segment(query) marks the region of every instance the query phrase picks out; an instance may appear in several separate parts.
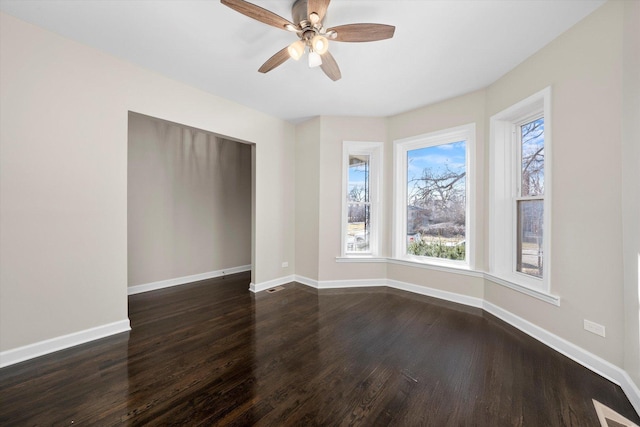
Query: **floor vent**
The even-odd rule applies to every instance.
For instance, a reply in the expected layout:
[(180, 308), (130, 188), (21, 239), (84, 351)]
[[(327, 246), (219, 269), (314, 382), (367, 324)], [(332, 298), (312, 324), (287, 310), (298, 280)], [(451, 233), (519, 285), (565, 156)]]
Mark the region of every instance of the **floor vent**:
[(281, 286), (277, 286), (277, 287), (266, 290), (266, 292), (270, 293), (274, 293), (285, 289), (285, 288)]
[(638, 425), (624, 417), (605, 405), (593, 399), (592, 400), (599, 420), (602, 427), (639, 427)]

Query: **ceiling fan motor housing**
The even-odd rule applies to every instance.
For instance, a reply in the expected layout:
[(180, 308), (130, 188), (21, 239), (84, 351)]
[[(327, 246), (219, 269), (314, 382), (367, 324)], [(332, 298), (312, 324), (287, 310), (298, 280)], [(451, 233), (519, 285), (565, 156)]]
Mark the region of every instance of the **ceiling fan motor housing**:
[(307, 10), (308, 4), (308, 0), (296, 0), (292, 7), (292, 11), (293, 23), (297, 25), (304, 21), (308, 21)]

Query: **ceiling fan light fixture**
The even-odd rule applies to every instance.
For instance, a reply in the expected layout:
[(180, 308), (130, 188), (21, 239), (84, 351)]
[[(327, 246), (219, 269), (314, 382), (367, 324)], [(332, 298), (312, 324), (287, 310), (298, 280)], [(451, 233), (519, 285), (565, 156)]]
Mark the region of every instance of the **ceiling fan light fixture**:
[(314, 51), (310, 51), (308, 55), (308, 64), (310, 68), (313, 68), (322, 65), (322, 60), (319, 53)]
[(329, 50), (329, 40), (340, 42), (369, 42), (389, 39), (394, 36), (395, 27), (391, 25), (370, 23), (357, 23), (340, 25), (326, 29), (323, 23), (331, 0), (294, 0), (291, 10), (293, 19), (291, 21), (246, 0), (219, 0), (222, 4), (254, 20), (280, 29), (285, 31), (294, 32), (299, 40), (282, 48), (268, 59), (258, 70), (261, 73), (266, 73), (281, 65), (291, 58), (298, 60), (308, 51), (308, 64), (311, 68), (321, 66), (322, 71), (332, 80), (337, 82), (341, 77), (341, 72), (332, 54)]
[(320, 55), (321, 55), (327, 52), (329, 45), (327, 38), (321, 35), (318, 35), (314, 36), (311, 42), (312, 47), (314, 52), (316, 52)]
[(302, 56), (304, 54), (305, 48), (305, 43), (300, 40), (298, 40), (290, 45), (287, 50), (289, 54), (290, 57), (295, 60), (299, 60)]

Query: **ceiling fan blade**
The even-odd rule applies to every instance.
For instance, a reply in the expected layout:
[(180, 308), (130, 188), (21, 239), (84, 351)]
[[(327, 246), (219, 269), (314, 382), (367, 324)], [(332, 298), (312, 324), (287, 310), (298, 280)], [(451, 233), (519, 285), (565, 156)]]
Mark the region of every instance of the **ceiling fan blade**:
[(329, 28), (326, 32), (335, 31), (337, 34), (336, 38), (332, 38), (332, 40), (343, 42), (367, 42), (388, 39), (393, 37), (395, 30), (395, 26), (382, 24), (360, 23), (355, 24), (350, 24)]
[(275, 54), (270, 58), (260, 67), (258, 71), (262, 73), (266, 73), (272, 70), (280, 65), (290, 58), (288, 51), (288, 46), (287, 46)]
[(337, 63), (331, 53), (328, 51), (321, 55), (322, 61), (321, 68), (325, 73), (331, 80), (336, 81), (341, 78), (341, 73)]
[(319, 21), (322, 21), (326, 13), (330, 0), (308, 0), (307, 5), (307, 16), (310, 16), (312, 13), (316, 13), (319, 17)]
[(244, 15), (269, 25), (282, 29), (287, 30), (286, 26), (289, 25), (295, 27), (290, 21), (268, 10), (243, 0), (221, 0), (221, 3), (231, 8)]

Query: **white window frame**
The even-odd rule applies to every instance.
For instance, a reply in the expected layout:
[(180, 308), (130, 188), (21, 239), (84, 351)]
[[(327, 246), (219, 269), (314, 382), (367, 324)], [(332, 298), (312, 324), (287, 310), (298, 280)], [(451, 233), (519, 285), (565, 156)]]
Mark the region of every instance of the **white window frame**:
[[(341, 257), (346, 258), (368, 258), (378, 256), (379, 252), (380, 227), (382, 223), (380, 203), (382, 196), (382, 188), (383, 142), (343, 141), (343, 154), (342, 191), (341, 234)], [(347, 252), (348, 204), (349, 160), (350, 155), (369, 155), (370, 160), (369, 169), (370, 228), (369, 243), (369, 251), (365, 252)]]
[[(476, 216), (475, 211), (475, 187), (476, 183), (475, 170), (475, 140), (476, 130), (475, 123), (471, 123), (460, 126), (398, 140), (394, 141), (394, 181), (393, 234), (392, 257), (396, 259), (424, 264), (465, 269), (474, 269)], [(407, 153), (412, 150), (462, 141), (465, 140), (466, 160), (466, 177), (465, 189), (466, 193), (465, 260), (452, 260), (433, 257), (416, 256), (407, 253), (406, 242), (407, 218)]]
[[(512, 106), (492, 116), (490, 120), (490, 183), (489, 264), (490, 274), (515, 286), (548, 294), (550, 290), (551, 255), (551, 209), (552, 173), (551, 168), (552, 148), (551, 88), (547, 87)], [(520, 184), (521, 152), (519, 126), (541, 117), (544, 117), (544, 194), (542, 198), (544, 202), (543, 221), (543, 277), (539, 278), (517, 271), (517, 201), (532, 199), (531, 197), (521, 197), (519, 192)]]

